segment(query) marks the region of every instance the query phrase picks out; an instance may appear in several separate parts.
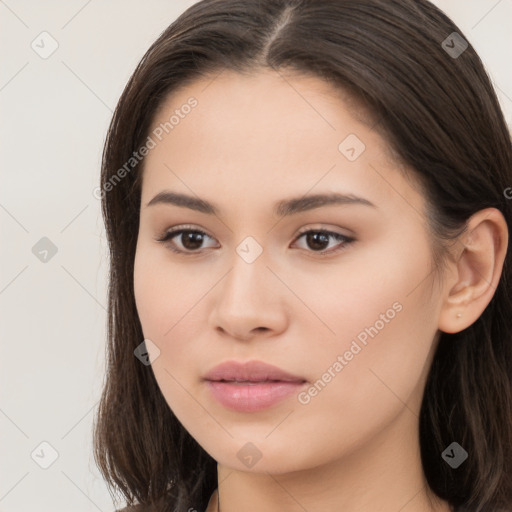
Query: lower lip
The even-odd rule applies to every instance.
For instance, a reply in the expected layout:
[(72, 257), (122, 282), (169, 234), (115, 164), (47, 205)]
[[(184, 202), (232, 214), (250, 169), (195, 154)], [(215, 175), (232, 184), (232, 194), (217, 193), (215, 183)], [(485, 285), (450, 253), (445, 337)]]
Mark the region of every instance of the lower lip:
[(236, 384), (232, 382), (211, 381), (207, 381), (208, 386), (214, 396), (221, 404), (230, 409), (243, 412), (256, 412), (267, 408), (283, 400), (292, 394), (297, 393), (305, 384), (305, 382), (295, 382), (279, 381), (260, 383), (242, 383)]

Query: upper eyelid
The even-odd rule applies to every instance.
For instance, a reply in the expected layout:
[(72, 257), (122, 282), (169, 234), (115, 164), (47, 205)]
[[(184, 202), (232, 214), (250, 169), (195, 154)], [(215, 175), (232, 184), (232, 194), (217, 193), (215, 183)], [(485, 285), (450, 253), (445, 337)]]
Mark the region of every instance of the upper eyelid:
[(157, 237), (159, 239), (163, 238), (170, 234), (177, 234), (183, 231), (187, 231), (198, 232), (202, 233), (208, 236), (213, 239), (215, 239), (215, 237), (211, 236), (207, 231), (202, 228), (190, 226), (188, 225), (180, 225), (175, 227), (164, 230), (161, 236)]
[[(213, 239), (215, 238), (202, 228), (190, 225), (178, 225), (178, 226), (171, 228), (165, 230), (159, 238), (159, 239), (164, 237), (170, 234), (176, 234), (185, 231), (200, 232), (208, 236)], [(337, 228), (317, 227), (306, 227), (301, 229), (295, 234), (294, 240), (298, 237), (310, 231), (326, 232), (330, 234), (342, 236), (348, 238), (352, 238), (352, 235), (341, 233), (333, 230)]]

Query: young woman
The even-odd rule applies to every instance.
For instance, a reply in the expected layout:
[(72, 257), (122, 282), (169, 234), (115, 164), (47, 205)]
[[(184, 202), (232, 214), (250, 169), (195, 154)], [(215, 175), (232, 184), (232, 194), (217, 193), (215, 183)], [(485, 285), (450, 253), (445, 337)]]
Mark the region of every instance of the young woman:
[(94, 431), (96, 460), (111, 489), (122, 493), (130, 511), (211, 512), (387, 512), (512, 511), (512, 354), (511, 251), (507, 250), (512, 216), (512, 150), (510, 136), (492, 86), (478, 55), (453, 22), (426, 0), (204, 0), (193, 5), (167, 28), (147, 52), (122, 93), (106, 140), (99, 191), (111, 255), (107, 377)]

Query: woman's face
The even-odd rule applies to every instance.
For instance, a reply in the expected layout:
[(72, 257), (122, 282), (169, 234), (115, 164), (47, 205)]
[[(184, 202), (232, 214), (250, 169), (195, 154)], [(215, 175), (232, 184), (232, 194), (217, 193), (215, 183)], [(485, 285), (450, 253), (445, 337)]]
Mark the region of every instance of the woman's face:
[[(186, 429), (218, 463), (237, 469), (277, 473), (310, 468), (344, 458), (397, 432), (416, 429), (425, 379), (431, 362), (441, 306), (441, 291), (434, 286), (423, 196), (401, 174), (390, 159), (382, 138), (373, 130), (352, 117), (340, 93), (318, 78), (262, 72), (250, 77), (225, 71), (215, 78), (200, 80), (170, 96), (153, 123), (144, 170), (134, 281), (137, 308), (157, 381), (169, 406)], [(239, 403), (239, 409), (217, 398), (205, 376), (214, 366), (226, 361), (246, 362), (255, 360), (274, 365), (304, 381), (296, 384), (215, 384)], [(201, 210), (170, 202), (151, 200), (165, 191), (187, 196), (200, 204)], [(308, 197), (335, 194), (357, 197), (362, 201), (325, 203)], [(169, 230), (189, 229), (164, 242), (156, 241)], [(261, 395), (274, 396), (278, 388), (289, 393), (268, 403)]]

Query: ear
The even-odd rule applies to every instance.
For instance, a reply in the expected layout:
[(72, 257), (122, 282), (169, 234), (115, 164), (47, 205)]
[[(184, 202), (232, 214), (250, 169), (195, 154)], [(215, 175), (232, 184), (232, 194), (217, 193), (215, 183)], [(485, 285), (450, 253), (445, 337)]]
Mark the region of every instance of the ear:
[(446, 283), (444, 298), (440, 313), (438, 328), (442, 331), (448, 333), (456, 333), (472, 325), (481, 315), (493, 297), (501, 275), (508, 244), (508, 229), (506, 221), (500, 211), (495, 208), (487, 208), (476, 213), (468, 220), (467, 229), (456, 244), (459, 249), (453, 265), (453, 278)]

